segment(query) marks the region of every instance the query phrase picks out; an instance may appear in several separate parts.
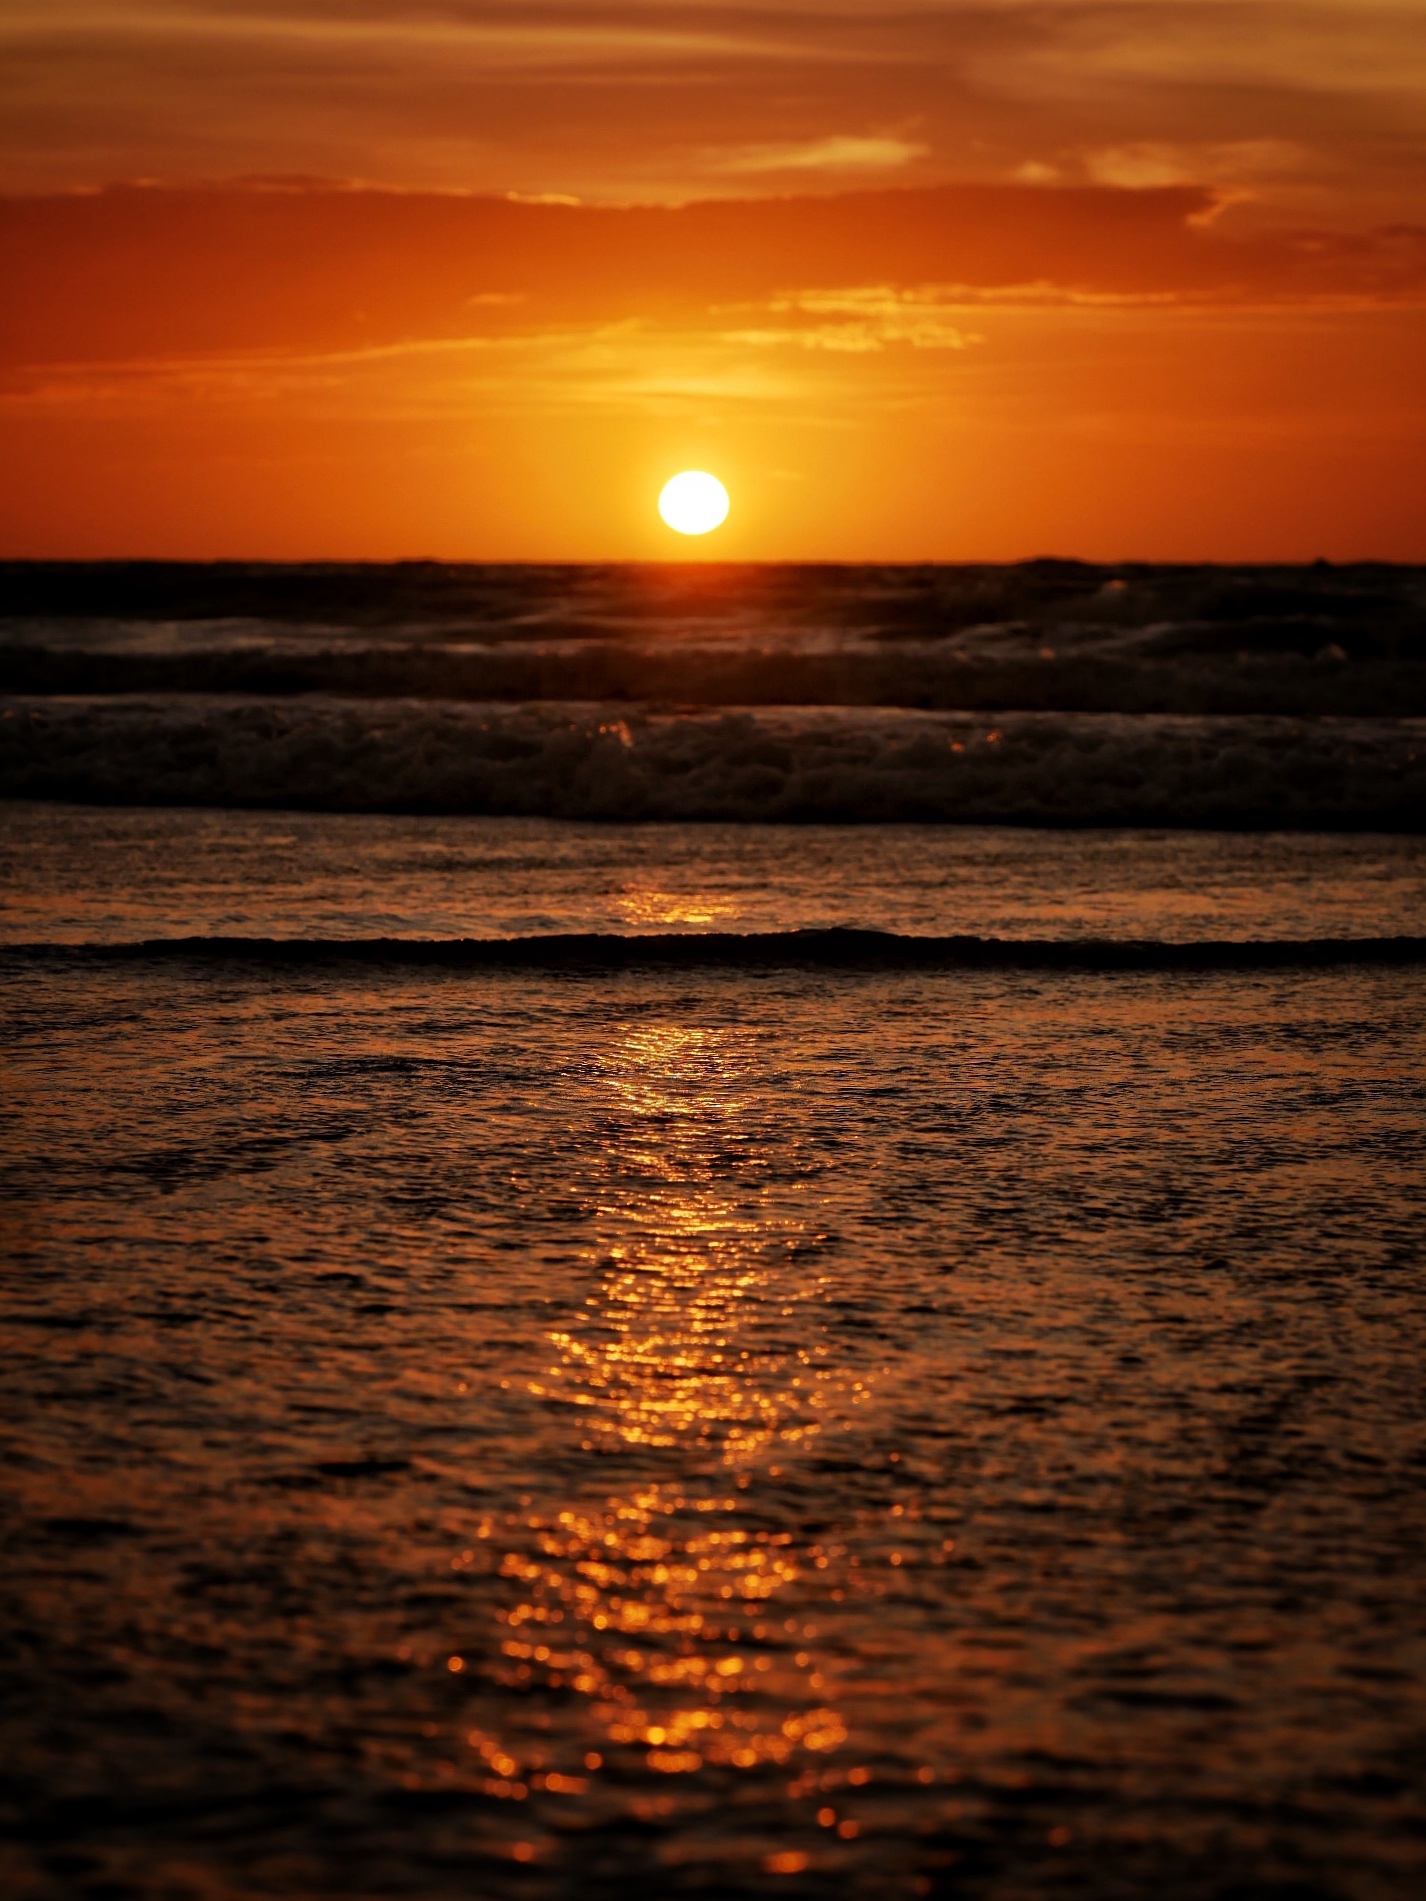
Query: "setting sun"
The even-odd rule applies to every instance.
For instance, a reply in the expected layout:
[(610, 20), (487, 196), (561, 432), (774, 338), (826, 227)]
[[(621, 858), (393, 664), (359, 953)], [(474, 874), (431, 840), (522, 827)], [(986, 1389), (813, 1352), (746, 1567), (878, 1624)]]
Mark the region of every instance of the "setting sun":
[(718, 527), (727, 517), (730, 505), (727, 491), (719, 480), (708, 472), (691, 470), (678, 473), (667, 482), (660, 493), (658, 505), (660, 515), (667, 525), (684, 535), (702, 535)]

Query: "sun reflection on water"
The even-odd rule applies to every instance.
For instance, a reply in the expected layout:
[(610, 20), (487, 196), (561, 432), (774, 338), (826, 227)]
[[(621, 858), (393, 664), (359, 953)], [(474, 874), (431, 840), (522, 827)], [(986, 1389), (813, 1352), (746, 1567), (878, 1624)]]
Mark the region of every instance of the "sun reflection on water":
[[(747, 1034), (649, 1025), (628, 1030), (599, 1060), (609, 1103), (591, 1262), (594, 1279), (582, 1319), (549, 1334), (553, 1358), (532, 1388), (586, 1455), (607, 1455), (617, 1489), (525, 1520), (534, 1542), (503, 1554), (502, 1571), (520, 1590), (505, 1611), (502, 1651), (510, 1681), (576, 1692), (603, 1738), (585, 1765), (597, 1769), (607, 1750), (639, 1750), (646, 1768), (668, 1774), (786, 1764), (804, 1752), (823, 1759), (848, 1739), (835, 1703), (834, 1671), (813, 1647), (804, 1582), (829, 1564), (828, 1553), (782, 1526), (762, 1481), (868, 1391), (829, 1363), (819, 1328), (798, 1325), (800, 1309), (819, 1294), (813, 1214), (762, 1211), (748, 1185), (768, 1163), (749, 1086), (756, 1050)], [(515, 1775), (519, 1764), (497, 1742), (478, 1739), (497, 1778)], [(632, 1463), (640, 1481), (617, 1486)]]
[(636, 882), (628, 885), (615, 901), (617, 910), (626, 921), (638, 929), (657, 927), (661, 929), (705, 929), (734, 918), (743, 907), (734, 895), (715, 895), (702, 888), (692, 891), (672, 891), (655, 884)]

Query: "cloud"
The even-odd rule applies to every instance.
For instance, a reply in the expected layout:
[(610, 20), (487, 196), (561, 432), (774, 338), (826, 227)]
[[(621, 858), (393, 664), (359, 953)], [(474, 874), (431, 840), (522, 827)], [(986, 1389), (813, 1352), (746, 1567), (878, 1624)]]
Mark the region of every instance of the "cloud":
[(791, 328), (808, 319), (898, 326), (911, 342), (952, 303), (1127, 301), (1221, 305), (1416, 301), (1426, 295), (1426, 226), (1350, 234), (1306, 231), (1229, 237), (1211, 220), (1220, 200), (1203, 186), (1048, 189), (1018, 185), (941, 187), (624, 208), (286, 185), (195, 190), (125, 188), (90, 194), (0, 199), (0, 276), (10, 289), (0, 312), (0, 363), (12, 366), (356, 351), (619, 323), (726, 328), (716, 312), (761, 305)]
[(920, 178), (992, 180), (1030, 163), (1064, 180), (1170, 176), (1215, 183), (1217, 172), (1181, 169), (1193, 156), (1283, 146), (1302, 153), (1300, 166), (1260, 169), (1256, 185), (1277, 204), (1385, 221), (1415, 215), (1426, 165), (1426, 55), (1418, 0), (905, 0), (894, 8), (864, 0), (721, 3), (711, 0), (427, 0), (11, 0), (0, 12), (0, 181), (31, 191), (143, 177), (178, 183), (259, 173), (316, 173), (409, 188), (568, 193), (589, 201), (676, 201), (723, 191), (730, 176), (770, 190), (790, 178), (887, 175), (914, 160)]
[(541, 68), (755, 56), (806, 55), (804, 47), (780, 46), (763, 33), (703, 27), (695, 10), (676, 7), (642, 10), (606, 8), (575, 18), (559, 7), (535, 7), (518, 16), (501, 7), (327, 9), (313, 4), (282, 5), (279, 1), (252, 7), (174, 0), (167, 4), (95, 5), (92, 0), (44, 0), (44, 5), (12, 8), (7, 35), (19, 47), (71, 35), (95, 36), (139, 48), (191, 47), (287, 49), (315, 48), (335, 58), (374, 50), (384, 57), (471, 57), (498, 68)]
[(763, 347), (793, 345), (802, 348), (861, 354), (900, 344), (921, 350), (962, 350), (984, 339), (963, 329), (961, 304), (932, 289), (905, 291), (883, 285), (846, 287), (829, 291), (805, 291), (772, 299), (766, 308), (776, 327), (728, 333), (727, 339)]
[(731, 174), (755, 174), (781, 172), (818, 171), (833, 173), (879, 172), (897, 169), (929, 154), (929, 146), (892, 137), (864, 137), (836, 135), (801, 144), (761, 144), (742, 147), (717, 159), (716, 169)]
[(1256, 139), (1220, 143), (1204, 142), (1179, 144), (1150, 140), (1090, 151), (1083, 158), (1083, 170), (1093, 183), (1133, 189), (1185, 183), (1206, 183), (1233, 189), (1250, 189), (1266, 181), (1301, 172), (1310, 165), (1310, 155), (1299, 145), (1281, 139)]

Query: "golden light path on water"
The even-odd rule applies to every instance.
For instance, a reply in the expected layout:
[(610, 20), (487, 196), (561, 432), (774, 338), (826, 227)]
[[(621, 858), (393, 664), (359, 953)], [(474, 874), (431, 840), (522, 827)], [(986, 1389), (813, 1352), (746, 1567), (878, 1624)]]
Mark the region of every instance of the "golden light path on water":
[(670, 891), (652, 881), (630, 881), (614, 902), (621, 920), (636, 930), (699, 930), (711, 927), (727, 928), (738, 920), (738, 901), (735, 893), (702, 890), (695, 894)]
[[(816, 1251), (811, 1215), (751, 1213), (736, 1180), (719, 1181), (755, 1119), (752, 1037), (742, 1030), (684, 1028), (665, 1024), (630, 1029), (598, 1058), (611, 1135), (590, 1263), (595, 1279), (582, 1323), (550, 1333), (553, 1358), (531, 1392), (560, 1409), (582, 1452), (656, 1454), (670, 1476), (529, 1520), (537, 1547), (504, 1554), (501, 1570), (517, 1587), (501, 1649), (519, 1679), (579, 1692), (610, 1745), (641, 1749), (648, 1768), (676, 1776), (714, 1765), (743, 1769), (824, 1759), (849, 1740), (831, 1669), (803, 1605), (780, 1602), (796, 1584), (844, 1556), (759, 1519), (758, 1478), (779, 1478), (778, 1455), (802, 1447), (871, 1395), (869, 1384), (834, 1365), (816, 1327), (796, 1346), (798, 1305), (818, 1295), (817, 1276), (787, 1271), (789, 1263)], [(475, 1738), (502, 1785), (519, 1775), (521, 1763), (502, 1740)]]

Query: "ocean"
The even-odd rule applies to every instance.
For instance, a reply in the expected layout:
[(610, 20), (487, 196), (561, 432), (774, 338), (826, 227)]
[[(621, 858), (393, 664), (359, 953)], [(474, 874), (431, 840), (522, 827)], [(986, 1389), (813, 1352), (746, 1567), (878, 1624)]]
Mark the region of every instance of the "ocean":
[[(1184, 1901), (1400, 1901), (1426, 1879), (1426, 1390), (1423, 1385), (1426, 1038), (1420, 575), (1414, 571), (1097, 571), (1065, 562), (1018, 570), (524, 571), (14, 568), (0, 647), (0, 981), (3, 985), (4, 1617), (0, 1874), (17, 1897), (243, 1897), (1180, 1897)], [(619, 664), (622, 689), (585, 697), (577, 672)], [(490, 684), (508, 650), (544, 675)]]

